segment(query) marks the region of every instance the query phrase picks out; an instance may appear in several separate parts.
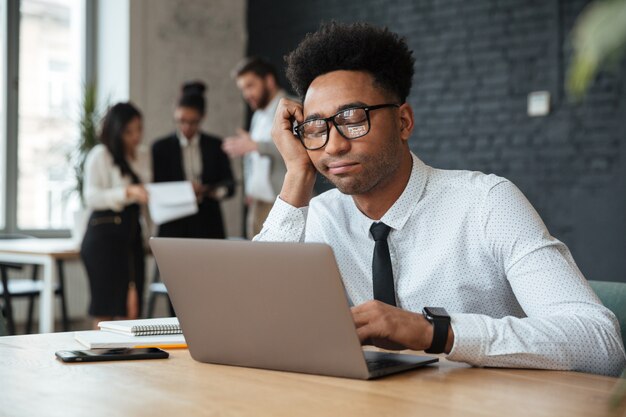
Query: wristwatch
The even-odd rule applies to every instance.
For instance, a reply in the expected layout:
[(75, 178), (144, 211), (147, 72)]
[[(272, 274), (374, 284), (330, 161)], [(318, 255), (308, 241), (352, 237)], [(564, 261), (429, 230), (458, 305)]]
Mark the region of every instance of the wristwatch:
[(443, 353), (446, 346), (448, 335), (448, 331), (450, 324), (450, 316), (444, 308), (440, 307), (424, 307), (423, 310), (424, 317), (433, 325), (433, 339), (430, 347), (424, 351), (427, 353), (436, 354)]

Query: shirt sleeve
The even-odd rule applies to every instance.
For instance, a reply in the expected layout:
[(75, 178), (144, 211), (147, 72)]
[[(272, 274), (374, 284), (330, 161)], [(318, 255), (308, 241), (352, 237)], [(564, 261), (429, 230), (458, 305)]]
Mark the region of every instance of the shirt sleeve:
[(512, 317), (494, 318), (477, 314), (451, 314), (451, 325), (455, 335), (454, 346), (448, 356), (450, 360), (466, 362), (476, 366), (515, 367), (572, 370), (610, 375), (618, 375), (626, 364), (624, 349), (615, 315), (603, 306), (579, 270), (566, 246), (551, 236), (537, 213), (521, 192), (511, 182), (505, 181), (496, 185), (487, 193), (483, 206), (483, 218), (485, 250), (489, 251), (497, 264), (503, 266), (508, 282), (527, 318)]
[(219, 178), (215, 184), (211, 184), (215, 189), (213, 196), (218, 200), (228, 198), (233, 196), (235, 192), (235, 184), (231, 167), (230, 160), (226, 154), (221, 148), (221, 146), (216, 149), (216, 152), (219, 169), (218, 168)]
[(252, 239), (256, 241), (293, 242), (304, 242), (308, 211), (308, 207), (297, 208), (289, 204), (277, 197), (271, 211), (266, 220), (260, 233)]
[(127, 203), (125, 186), (112, 186), (111, 182), (110, 173), (113, 168), (106, 158), (106, 154), (102, 149), (94, 148), (85, 161), (84, 193), (85, 203), (88, 208), (95, 210), (103, 210), (110, 209), (116, 211), (121, 211)]
[(272, 157), (272, 161), (282, 161), (282, 157), (276, 146), (271, 138), (269, 141), (258, 141), (257, 144), (258, 149), (256, 150), (262, 155)]

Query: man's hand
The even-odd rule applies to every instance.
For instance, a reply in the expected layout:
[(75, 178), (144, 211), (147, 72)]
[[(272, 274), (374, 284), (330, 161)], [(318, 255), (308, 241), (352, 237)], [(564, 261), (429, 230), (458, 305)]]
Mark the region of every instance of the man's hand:
[(293, 122), (300, 123), (304, 120), (302, 105), (298, 102), (283, 98), (279, 103), (275, 116), (272, 129), (272, 138), (285, 162), (287, 172), (280, 195), (282, 200), (296, 207), (307, 206), (311, 198), (315, 181), (316, 171), (306, 150), (300, 141), (293, 133)]
[(222, 148), (227, 155), (232, 158), (240, 157), (250, 152), (258, 150), (258, 144), (253, 140), (248, 132), (242, 129), (237, 129), (236, 135), (225, 138), (222, 145)]
[(272, 129), (272, 137), (286, 164), (288, 171), (291, 170), (314, 170), (312, 163), (304, 147), (300, 141), (293, 133), (293, 126), (294, 120), (297, 124), (302, 123), (304, 118), (302, 105), (298, 102), (283, 98), (280, 101), (276, 111)]
[[(421, 313), (415, 313), (400, 309), (378, 301), (369, 301), (351, 309), (358, 336), (362, 344), (373, 344), (378, 347), (391, 350), (400, 350), (404, 349), (419, 350), (428, 349), (431, 345), (433, 337), (433, 327), (424, 317)], [(450, 351), (454, 337), (450, 327), (446, 352)]]

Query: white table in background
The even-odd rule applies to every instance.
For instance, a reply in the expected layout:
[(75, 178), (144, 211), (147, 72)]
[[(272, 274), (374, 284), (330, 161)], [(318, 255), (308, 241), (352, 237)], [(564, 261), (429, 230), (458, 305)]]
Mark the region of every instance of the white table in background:
[(61, 261), (61, 269), (64, 261), (78, 259), (80, 254), (78, 244), (72, 239), (67, 239), (12, 239), (0, 240), (0, 261), (22, 264), (34, 264), (41, 265), (43, 269), (42, 279), (44, 284), (40, 295), (39, 316), (39, 333), (45, 333), (54, 332), (54, 294), (55, 284), (58, 280), (57, 261)]

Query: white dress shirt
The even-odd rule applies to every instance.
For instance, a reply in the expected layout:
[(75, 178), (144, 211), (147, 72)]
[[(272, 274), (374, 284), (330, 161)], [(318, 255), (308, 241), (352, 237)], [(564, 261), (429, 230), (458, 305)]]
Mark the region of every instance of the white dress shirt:
[[(274, 156), (276, 161), (283, 163), (273, 142), (271, 133), (274, 117), (279, 103), (282, 98), (286, 97), (285, 90), (279, 90), (273, 99), (269, 102), (265, 108), (254, 111), (251, 121), (249, 134), (252, 140), (259, 144), (259, 150), (250, 152), (244, 156), (244, 189), (248, 195), (249, 188), (255, 186), (270, 190), (271, 199), (267, 200), (270, 204), (277, 195), (279, 190), (272, 183), (271, 173), (272, 169), (272, 156)], [(269, 173), (255, 165), (267, 163), (270, 166)], [(262, 171), (267, 178), (262, 179), (256, 178), (254, 185), (252, 179), (253, 175), (260, 175)], [(267, 152), (268, 148), (273, 150), (272, 155), (268, 155), (264, 154), (263, 149)], [(261, 186), (257, 183), (263, 181)]]
[(255, 110), (252, 117), (250, 127), (250, 137), (256, 142), (272, 142), (271, 132), (274, 118), (280, 99), (287, 96), (284, 90), (279, 90), (273, 99), (269, 102), (265, 108)]
[[(84, 170), (85, 175), (83, 188), (85, 201), (87, 208), (93, 210), (105, 210), (109, 209), (120, 213), (126, 206), (136, 202), (126, 196), (126, 187), (132, 183), (130, 177), (122, 175), (118, 166), (114, 164), (112, 156), (103, 144), (97, 144), (89, 153), (86, 159)], [(139, 146), (136, 152), (136, 158), (129, 161), (130, 167), (144, 184), (150, 182), (152, 174), (150, 154), (146, 148)]]
[(266, 241), (323, 242), (332, 246), (349, 297), (357, 305), (373, 298), (372, 281), (372, 260), (374, 245), (369, 229), (374, 220), (379, 220), (392, 227), (388, 239), (392, 262), (398, 308), (421, 313), (423, 306), (444, 307), (450, 315), (455, 338), (448, 359), (478, 366), (519, 367), (574, 370), (618, 376), (626, 362), (618, 324), (614, 314), (602, 305), (579, 270), (566, 246), (551, 236), (537, 213), (520, 191), (507, 179), (477, 172), (442, 170), (429, 167), (413, 155), (413, 168), (409, 181), (403, 193), (381, 219), (370, 219), (358, 210), (351, 197), (334, 189), (312, 199), (309, 207), (295, 208), (278, 198), (261, 232), (255, 239)]
[(202, 158), (200, 146), (200, 134), (196, 133), (191, 139), (186, 138), (180, 131), (177, 131), (177, 137), (178, 137), (181, 149), (183, 170), (187, 181), (193, 182), (201, 184), (202, 182)]

